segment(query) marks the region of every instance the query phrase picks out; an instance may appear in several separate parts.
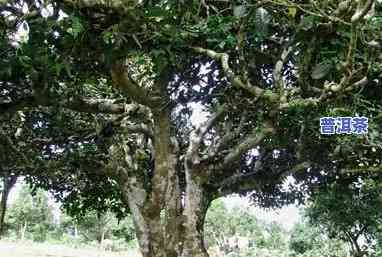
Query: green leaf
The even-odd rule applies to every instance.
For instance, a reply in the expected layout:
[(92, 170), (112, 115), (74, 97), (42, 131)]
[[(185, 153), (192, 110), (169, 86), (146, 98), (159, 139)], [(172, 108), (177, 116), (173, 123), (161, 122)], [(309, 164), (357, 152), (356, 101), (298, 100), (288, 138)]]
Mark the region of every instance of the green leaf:
[(153, 8), (149, 8), (145, 13), (145, 16), (148, 17), (165, 17), (170, 13), (163, 8), (159, 7), (151, 7)]
[(63, 65), (59, 63), (56, 63), (54, 67), (56, 74), (56, 76), (59, 76), (63, 67)]
[(288, 8), (288, 15), (294, 18), (295, 17), (297, 12), (297, 8), (293, 7), (289, 7), (291, 8)]
[(23, 55), (19, 56), (18, 59), (19, 61), (23, 67), (27, 68), (32, 66), (32, 60), (29, 56)]
[(75, 38), (77, 38), (80, 33), (84, 30), (84, 28), (82, 24), (80, 19), (77, 17), (73, 17), (75, 16), (71, 17), (71, 28), (70, 28), (66, 31), (73, 36)]
[(225, 41), (226, 44), (230, 47), (234, 47), (237, 43), (236, 37), (232, 35), (228, 35)]
[(107, 32), (102, 33), (102, 37), (104, 42), (107, 44), (111, 44), (113, 40), (113, 32), (109, 31), (105, 31)]

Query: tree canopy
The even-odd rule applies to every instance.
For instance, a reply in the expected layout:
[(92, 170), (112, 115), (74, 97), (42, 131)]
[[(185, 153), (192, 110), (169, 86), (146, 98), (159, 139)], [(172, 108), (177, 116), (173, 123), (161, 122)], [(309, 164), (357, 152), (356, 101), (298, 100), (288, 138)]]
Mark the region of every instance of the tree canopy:
[(361, 180), (345, 186), (340, 184), (332, 184), (324, 191), (317, 195), (307, 209), (307, 214), (311, 222), (329, 232), (329, 236), (342, 239), (350, 244), (355, 256), (361, 256), (365, 253), (362, 248), (362, 239), (364, 244), (376, 244), (375, 240), (378, 236), (380, 232), (381, 214), (379, 210), (381, 207), (381, 191), (380, 182), (365, 179), (367, 180)]
[[(302, 200), (317, 192), (317, 188), (333, 183), (349, 184), (363, 177), (376, 180), (380, 178), (382, 143), (381, 88), (382, 54), (382, 6), (380, 1), (367, 0), (351, 1), (303, 1), (281, 0), (247, 1), (184, 1), (160, 0), (156, 1), (52, 0), (1, 0), (0, 11), (0, 92), (1, 174), (24, 174), (34, 185), (51, 189), (73, 214), (92, 209), (103, 211), (111, 208), (122, 216), (131, 211), (143, 256), (207, 256), (203, 241), (203, 223), (208, 206), (213, 199), (234, 193), (249, 195), (255, 203), (265, 206), (276, 206)], [(364, 116), (368, 118), (368, 133), (357, 135), (321, 135), (318, 120), (323, 117), (350, 117)], [(296, 184), (286, 188), (284, 183), (287, 177), (294, 177)], [(190, 122), (192, 117), (199, 116), (198, 124)]]

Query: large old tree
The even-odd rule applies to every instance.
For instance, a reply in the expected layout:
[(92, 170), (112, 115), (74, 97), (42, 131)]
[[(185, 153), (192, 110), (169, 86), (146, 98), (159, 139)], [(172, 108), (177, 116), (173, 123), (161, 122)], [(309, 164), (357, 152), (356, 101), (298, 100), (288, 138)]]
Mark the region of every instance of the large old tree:
[[(54, 0), (1, 0), (0, 5), (0, 83), (1, 157), (0, 171), (5, 175), (18, 170), (37, 185), (50, 188), (69, 210), (78, 213), (88, 208), (107, 209), (132, 213), (141, 251), (144, 257), (208, 256), (203, 239), (204, 218), (211, 200), (234, 193), (246, 194), (259, 204), (270, 206), (301, 200), (322, 185), (338, 180), (350, 184), (361, 176), (376, 179), (381, 168), (381, 123), (382, 21), (381, 2), (371, 0), (347, 1), (300, 1), (278, 0), (250, 1), (202, 1), (162, 0), (154, 1)], [(367, 116), (369, 120), (369, 134), (320, 136), (319, 118), (325, 116)], [(4, 142), (12, 142), (19, 155), (5, 157), (8, 147)], [(294, 176), (297, 184), (288, 188), (284, 184), (286, 177)], [(14, 120), (20, 115), (24, 117), (22, 123)]]

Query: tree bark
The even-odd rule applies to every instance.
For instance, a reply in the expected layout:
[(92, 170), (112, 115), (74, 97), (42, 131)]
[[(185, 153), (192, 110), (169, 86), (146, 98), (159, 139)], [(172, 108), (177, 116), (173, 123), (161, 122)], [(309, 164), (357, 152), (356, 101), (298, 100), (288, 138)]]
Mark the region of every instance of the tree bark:
[(170, 121), (169, 112), (163, 111), (154, 115), (154, 134), (155, 166), (150, 189), (146, 187), (145, 182), (134, 167), (131, 149), (125, 145), (126, 166), (124, 172), (126, 176), (123, 191), (133, 218), (140, 249), (143, 257), (208, 257), (203, 238), (203, 226), (206, 213), (210, 200), (207, 193), (204, 189), (201, 178), (191, 176), (191, 171), (187, 172), (185, 194), (181, 194), (179, 173), (177, 169), (177, 146), (170, 134)]
[[(128, 74), (123, 63), (116, 63), (112, 68), (111, 74), (114, 84), (136, 102), (147, 107), (151, 110), (153, 131), (151, 139), (153, 140), (152, 151), (154, 158), (154, 172), (149, 176), (147, 171), (138, 170), (140, 166), (134, 162), (135, 146), (129, 146), (127, 140), (122, 145), (125, 157), (125, 163), (122, 168), (124, 176), (122, 183), (125, 199), (132, 214), (140, 249), (143, 257), (208, 257), (203, 238), (203, 226), (206, 213), (210, 200), (207, 193), (203, 187), (203, 178), (191, 174), (192, 167), (186, 171), (186, 183), (181, 183), (183, 168), (179, 169), (179, 151), (175, 136), (172, 135), (172, 128), (170, 99), (166, 87), (171, 73), (166, 69), (161, 72), (159, 80), (155, 84), (155, 89), (148, 91), (135, 82)], [(205, 135), (219, 115), (197, 133), (200, 139)], [(191, 144), (195, 150), (191, 154), (197, 153), (200, 142), (197, 140)]]
[(203, 230), (206, 213), (211, 201), (211, 199), (207, 193), (203, 188), (202, 180), (200, 177), (194, 176), (190, 170), (186, 168), (186, 181), (187, 183), (186, 187), (185, 204), (184, 215), (185, 219), (184, 223), (185, 231), (184, 243), (184, 247), (181, 257), (209, 257), (204, 241), (204, 230)]
[(3, 184), (3, 191), (1, 192), (0, 209), (0, 239), (4, 234), (5, 230), (4, 226), (5, 218), (7, 207), (7, 205), (9, 194), (11, 190), (15, 184), (17, 180), (17, 176), (13, 175), (8, 176), (4, 177)]
[[(159, 218), (148, 215), (145, 211), (151, 204), (146, 202), (142, 207), (140, 200), (144, 193), (136, 187), (134, 192), (131, 188), (127, 194), (129, 201), (129, 207), (132, 212), (133, 219), (140, 248), (143, 257), (199, 257), (207, 257), (209, 256), (205, 247), (204, 242), (203, 228), (205, 216), (210, 202), (203, 188), (197, 183), (192, 183), (188, 188), (185, 198), (185, 205), (183, 215), (179, 215), (179, 208), (177, 212), (173, 204), (174, 200), (170, 199), (164, 203), (165, 207), (161, 212), (163, 214)], [(176, 200), (180, 202), (180, 197)]]
[(162, 110), (154, 115), (154, 137), (155, 166), (150, 188), (145, 184), (145, 180), (141, 174), (143, 171), (136, 170), (138, 165), (134, 165), (132, 156), (134, 153), (129, 147), (124, 144), (125, 152), (126, 166), (123, 173), (126, 175), (123, 191), (130, 210), (132, 213), (138, 241), (143, 257), (174, 257), (179, 256), (181, 246), (180, 241), (181, 196), (176, 168), (176, 153), (177, 149), (173, 145), (171, 140), (169, 111)]
[(21, 225), (20, 232), (21, 237), (21, 241), (24, 241), (25, 237), (25, 232), (26, 234), (28, 224), (27, 220), (25, 220), (23, 225)]

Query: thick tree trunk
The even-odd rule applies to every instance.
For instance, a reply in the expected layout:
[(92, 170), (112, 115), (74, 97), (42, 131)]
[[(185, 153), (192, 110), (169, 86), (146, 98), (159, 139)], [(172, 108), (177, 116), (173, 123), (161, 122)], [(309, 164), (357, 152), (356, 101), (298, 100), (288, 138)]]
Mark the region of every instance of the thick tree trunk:
[(143, 171), (134, 170), (133, 158), (129, 157), (134, 154), (128, 146), (125, 147), (126, 162), (127, 166), (125, 171), (126, 177), (124, 186), (124, 190), (127, 202), (132, 213), (138, 241), (143, 257), (175, 257), (179, 256), (181, 247), (180, 240), (181, 197), (176, 169), (176, 148), (171, 141), (170, 128), (170, 120), (168, 112), (165, 109), (154, 115), (154, 136), (155, 166), (154, 175), (151, 179), (151, 187), (149, 190), (145, 181), (139, 173)]
[(186, 171), (186, 176), (187, 186), (185, 198), (185, 205), (184, 214), (185, 220), (184, 225), (185, 229), (184, 248), (181, 257), (209, 257), (204, 241), (204, 230), (203, 230), (205, 218), (210, 201), (209, 197), (203, 188), (200, 178), (193, 178), (189, 171)]
[(187, 186), (185, 195), (181, 193), (179, 181), (179, 173), (177, 170), (177, 146), (170, 134), (170, 120), (168, 112), (164, 111), (154, 115), (154, 132), (155, 166), (154, 175), (151, 180), (151, 187), (149, 191), (145, 186), (145, 182), (139, 174), (139, 171), (132, 171), (134, 168), (133, 159), (130, 157), (132, 154), (127, 145), (125, 149), (127, 166), (125, 174), (127, 174), (124, 186), (124, 190), (127, 202), (132, 213), (137, 236), (141, 252), (143, 257), (209, 257), (204, 245), (203, 236), (203, 225), (205, 216), (209, 202), (206, 194), (202, 187), (202, 183), (196, 178), (187, 177)]
[[(203, 229), (204, 221), (209, 202), (204, 190), (200, 187), (198, 183), (190, 183), (187, 187), (188, 189), (185, 196), (185, 207), (182, 215), (175, 215), (175, 209), (173, 205), (174, 201), (170, 200), (164, 203), (166, 206), (164, 210), (165, 215), (156, 223), (141, 211), (134, 207), (133, 215), (137, 231), (137, 235), (143, 257), (155, 257), (159, 256), (172, 257), (209, 257), (204, 244)], [(153, 242), (159, 242), (163, 239), (163, 245), (153, 244)], [(160, 230), (159, 238), (155, 238), (158, 234)], [(180, 197), (178, 200), (180, 203)]]
[[(209, 202), (207, 199), (203, 189), (194, 185), (189, 188), (190, 197), (185, 196), (185, 207), (183, 215), (175, 215), (168, 213), (167, 217), (162, 215), (162, 219), (153, 219), (145, 214), (144, 209), (148, 208), (147, 204), (143, 209), (137, 200), (139, 194), (130, 192), (129, 197), (129, 207), (132, 212), (137, 236), (141, 252), (143, 257), (156, 257), (160, 256), (167, 257), (209, 257), (204, 244), (203, 229), (204, 220)], [(165, 203), (171, 206), (167, 208), (172, 209), (171, 201)], [(179, 231), (183, 231), (183, 235), (176, 235)], [(170, 230), (171, 226), (174, 230)], [(164, 242), (159, 244), (156, 242)]]
[(7, 207), (7, 205), (9, 194), (11, 190), (15, 184), (17, 180), (17, 176), (11, 176), (13, 175), (4, 177), (3, 184), (3, 191), (1, 192), (0, 209), (0, 239), (4, 234), (5, 230), (4, 226), (5, 218)]

